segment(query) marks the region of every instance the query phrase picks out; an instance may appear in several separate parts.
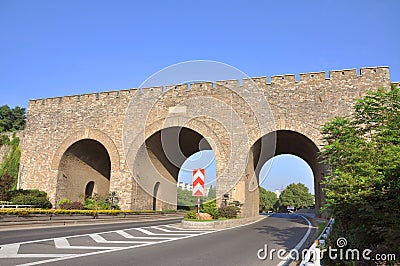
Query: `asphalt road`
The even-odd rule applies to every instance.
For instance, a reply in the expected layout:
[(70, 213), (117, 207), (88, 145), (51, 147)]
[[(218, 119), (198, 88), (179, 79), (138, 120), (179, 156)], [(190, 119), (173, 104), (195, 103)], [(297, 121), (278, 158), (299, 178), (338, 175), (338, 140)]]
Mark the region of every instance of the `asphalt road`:
[(162, 220), (154, 221), (142, 221), (134, 222), (114, 223), (110, 223), (86, 225), (75, 225), (40, 227), (32, 229), (26, 228), (21, 228), (14, 230), (0, 230), (0, 245), (44, 239), (53, 238), (64, 237), (74, 235), (97, 233), (108, 231), (119, 230), (127, 228), (141, 227), (148, 226), (168, 224), (179, 223), (183, 218), (173, 218), (171, 219)]
[[(182, 230), (176, 225), (164, 223), (156, 224), (138, 224), (121, 228), (107, 228), (106, 231), (93, 233), (92, 228), (81, 231), (79, 236), (67, 235), (53, 236), (59, 232), (52, 232), (47, 235), (47, 239), (42, 239), (46, 236), (42, 234), (39, 241), (16, 243), (0, 246), (0, 265), (116, 265), (204, 265), (283, 265), (282, 260), (278, 258), (276, 251), (281, 249), (289, 251), (302, 243), (305, 247), (309, 246), (316, 229), (309, 226), (304, 218), (291, 214), (274, 214), (254, 224), (223, 230)], [(265, 260), (258, 259), (257, 253), (262, 256), (268, 255)], [(32, 238), (34, 234), (28, 234), (28, 239)], [(308, 240), (304, 239), (308, 233)]]

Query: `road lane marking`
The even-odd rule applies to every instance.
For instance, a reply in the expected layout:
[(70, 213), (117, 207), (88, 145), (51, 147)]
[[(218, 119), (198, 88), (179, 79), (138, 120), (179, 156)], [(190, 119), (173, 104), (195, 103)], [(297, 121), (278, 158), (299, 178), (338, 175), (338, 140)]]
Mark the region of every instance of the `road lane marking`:
[[(293, 249), (299, 251), (299, 250), (305, 242), (309, 236), (311, 232), (312, 226), (311, 222), (304, 216), (303, 215), (295, 214), (293, 215), (295, 215), (303, 218), (308, 224), (308, 228), (306, 233), (303, 237), (297, 244)], [(290, 257), (290, 253), (286, 256), (285, 256), (284, 260), (283, 260), (276, 266), (281, 266), (291, 261), (292, 260)]]
[(129, 233), (122, 230), (117, 230), (119, 231), (114, 232), (120, 235), (125, 238), (130, 239), (146, 239), (159, 240), (172, 239), (169, 237), (137, 237), (130, 234)]
[(0, 251), (0, 259), (7, 258), (7, 259), (14, 258), (57, 258), (78, 255), (76, 254), (18, 254), (20, 246), (20, 244), (13, 244), (9, 245), (1, 246)]
[(56, 238), (55, 240), (54, 238), (55, 248), (60, 249), (75, 249), (94, 250), (111, 249), (115, 249), (115, 247), (108, 247), (90, 246), (71, 246), (68, 241), (67, 238)]
[[(137, 244), (150, 243), (150, 241), (129, 241), (113, 240), (111, 241), (107, 240), (98, 234), (89, 234), (88, 236), (92, 238), (96, 243), (105, 244)], [(111, 247), (114, 248), (116, 247)]]
[(198, 235), (196, 234), (192, 234), (186, 233), (188, 234), (164, 234), (156, 233), (146, 230), (148, 229), (140, 228), (133, 228), (136, 230), (148, 235), (165, 236), (179, 236), (194, 235)]
[(195, 234), (199, 232), (204, 232), (202, 231), (192, 231), (194, 230), (176, 231), (176, 230), (174, 231), (167, 229), (157, 226), (153, 226), (150, 228), (152, 228), (163, 231), (163, 232), (174, 233), (182, 233)]
[(17, 255), (20, 247), (20, 244), (14, 244), (10, 245), (2, 246), (0, 249), (0, 258), (6, 258), (10, 255)]
[(74, 257), (79, 254), (13, 254), (15, 255), (12, 254), (3, 256), (0, 257), (1, 259), (5, 258), (9, 259), (11, 258), (15, 259), (22, 258), (61, 258), (61, 260), (62, 260), (71, 256)]

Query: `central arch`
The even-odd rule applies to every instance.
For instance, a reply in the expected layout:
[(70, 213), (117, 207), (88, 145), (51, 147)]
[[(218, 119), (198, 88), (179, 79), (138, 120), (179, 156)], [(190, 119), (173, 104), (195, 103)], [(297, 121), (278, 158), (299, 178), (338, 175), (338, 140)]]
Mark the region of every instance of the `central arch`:
[(132, 208), (152, 209), (156, 210), (177, 209), (177, 184), (179, 171), (186, 159), (196, 152), (203, 150), (212, 150), (211, 146), (205, 138), (199, 133), (189, 128), (177, 126), (172, 127), (164, 128), (156, 132), (146, 139), (139, 149), (133, 164), (134, 176), (138, 187), (134, 188), (135, 192), (132, 197)]
[[(316, 214), (318, 215), (323, 202), (323, 196), (321, 182), (323, 175), (323, 168), (322, 163), (319, 162), (318, 157), (319, 150), (316, 144), (308, 137), (298, 132), (289, 130), (278, 130), (267, 134), (258, 139), (252, 147), (250, 153), (250, 157), (248, 169), (253, 170), (259, 184), (260, 184), (260, 171), (267, 161), (276, 156), (284, 154), (290, 154), (302, 158), (310, 167), (314, 176), (315, 204)], [(252, 202), (247, 202), (246, 205), (258, 203), (258, 192), (257, 195), (253, 195), (251, 199)]]

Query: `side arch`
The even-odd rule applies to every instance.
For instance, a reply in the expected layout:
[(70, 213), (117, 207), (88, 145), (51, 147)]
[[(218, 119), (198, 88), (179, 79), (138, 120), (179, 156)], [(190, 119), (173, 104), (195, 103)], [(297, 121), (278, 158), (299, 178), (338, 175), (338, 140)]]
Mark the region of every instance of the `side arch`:
[(317, 143), (308, 134), (297, 131), (285, 129), (286, 130), (278, 130), (269, 133), (261, 137), (258, 141), (254, 143), (250, 151), (251, 158), (248, 169), (257, 179), (258, 183), (260, 183), (259, 177), (261, 169), (267, 161), (275, 156), (283, 154), (292, 154), (304, 160), (310, 167), (313, 173), (314, 182), (315, 202), (316, 214), (319, 215), (319, 210), (323, 204), (324, 200), (324, 195), (321, 184), (324, 174), (324, 167), (318, 156), (319, 150)]
[(110, 157), (111, 165), (111, 172), (120, 170), (120, 158), (118, 150), (112, 139), (106, 134), (100, 130), (87, 128), (88, 129), (80, 130), (68, 136), (62, 143), (56, 151), (53, 156), (51, 167), (52, 170), (58, 170), (61, 159), (63, 155), (67, 150), (70, 146), (79, 141), (85, 139), (92, 139), (97, 141), (103, 145), (106, 149)]

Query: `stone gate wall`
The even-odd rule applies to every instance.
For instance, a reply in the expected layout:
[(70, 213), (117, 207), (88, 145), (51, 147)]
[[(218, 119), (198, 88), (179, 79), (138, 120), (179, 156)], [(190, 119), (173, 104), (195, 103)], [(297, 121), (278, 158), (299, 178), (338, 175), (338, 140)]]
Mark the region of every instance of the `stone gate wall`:
[[(152, 200), (138, 185), (128, 166), (131, 162), (125, 154), (123, 139), (124, 126), (135, 128), (146, 128), (148, 137), (168, 123), (163, 123), (171, 113), (171, 108), (191, 98), (202, 95), (223, 101), (235, 111), (249, 130), (249, 148), (269, 130), (291, 130), (302, 134), (314, 142), (320, 148), (322, 144), (320, 127), (331, 118), (350, 114), (354, 98), (359, 98), (368, 90), (372, 90), (381, 86), (390, 87), (389, 67), (372, 67), (370, 68), (354, 69), (330, 71), (328, 78), (325, 72), (300, 73), (298, 80), (295, 75), (285, 75), (238, 80), (197, 83), (163, 87), (114, 91), (34, 100), (29, 101), (26, 129), (23, 134), (20, 174), (20, 186), (25, 189), (39, 189), (47, 192), (53, 205), (61, 199), (57, 198), (59, 166), (62, 155), (74, 142), (87, 138), (97, 140), (106, 148), (110, 156), (111, 166), (110, 191), (116, 191), (122, 209), (134, 209), (147, 208)], [(201, 131), (202, 135), (211, 141), (217, 160), (218, 186), (222, 188), (229, 178), (229, 172), (223, 172), (227, 165), (226, 159), (237, 147), (229, 139), (230, 132), (217, 121), (205, 117), (203, 121), (198, 117), (189, 123), (192, 129)], [(260, 89), (268, 102), (274, 118), (274, 128), (262, 129), (253, 128), (254, 116), (248, 107), (249, 101), (243, 101), (239, 95), (225, 88), (230, 85), (245, 93), (251, 87), (256, 85)], [(247, 195), (248, 182), (244, 177), (240, 183), (240, 191), (244, 191), (240, 198), (246, 201), (255, 196)], [(127, 110), (130, 102), (136, 109), (135, 117), (130, 118), (130, 125), (124, 125)], [(258, 212), (258, 204), (253, 203), (247, 207), (246, 215), (252, 215)], [(179, 114), (172, 120), (171, 125), (179, 125)], [(248, 159), (246, 154), (237, 160)], [(257, 99), (253, 99), (252, 101), (257, 105)], [(205, 122), (209, 127), (202, 127)]]

